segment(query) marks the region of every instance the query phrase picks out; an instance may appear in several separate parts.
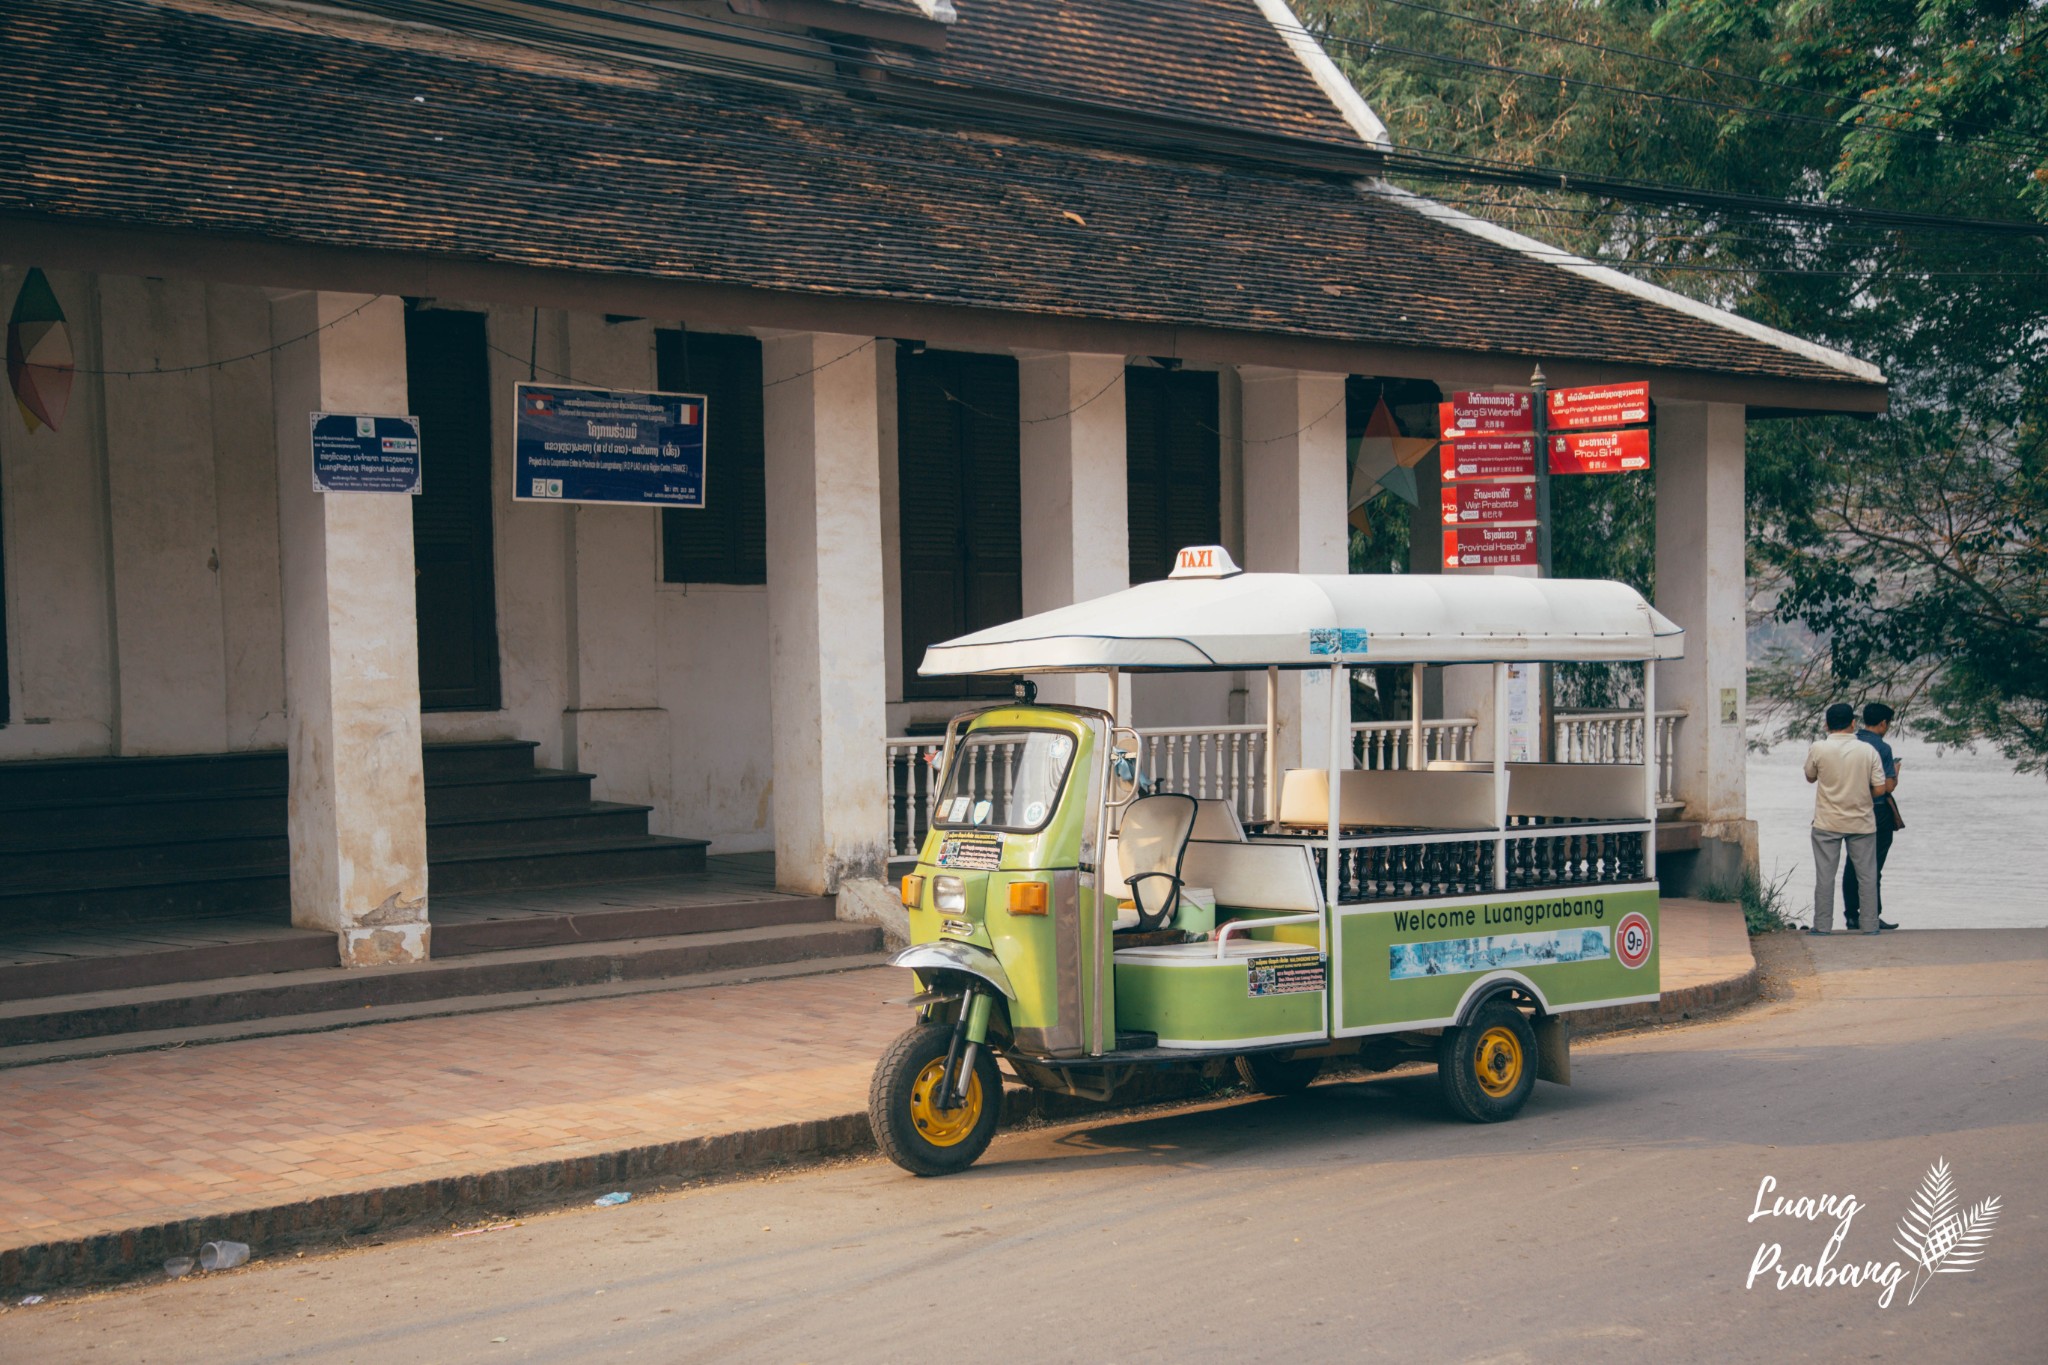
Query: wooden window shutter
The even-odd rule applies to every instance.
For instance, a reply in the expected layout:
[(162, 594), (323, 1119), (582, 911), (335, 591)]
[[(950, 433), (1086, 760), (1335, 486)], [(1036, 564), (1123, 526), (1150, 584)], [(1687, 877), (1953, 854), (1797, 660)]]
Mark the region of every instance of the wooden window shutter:
[(919, 679), (915, 673), (928, 645), (1021, 615), (1021, 550), (1017, 366), (1012, 358), (940, 352), (904, 353), (898, 354), (898, 449), (904, 689), (909, 698), (1000, 695), (1008, 690), (1003, 680)]
[(761, 346), (753, 337), (664, 331), (656, 333), (657, 383), (662, 391), (703, 393), (707, 400), (706, 507), (662, 510), (663, 576), (667, 582), (755, 585), (766, 583), (765, 454)]
[(1131, 581), (1136, 583), (1165, 578), (1172, 566), (1174, 554), (1183, 545), (1215, 543), (1220, 537), (1220, 450), (1218, 380), (1214, 372), (1177, 372), (1137, 367), (1126, 370), (1128, 528)]

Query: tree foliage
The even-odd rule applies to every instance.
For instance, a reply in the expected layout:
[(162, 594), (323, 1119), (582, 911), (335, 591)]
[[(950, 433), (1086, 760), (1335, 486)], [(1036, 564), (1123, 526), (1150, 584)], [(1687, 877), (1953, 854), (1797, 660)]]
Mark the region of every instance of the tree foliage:
[[(1989, 739), (2025, 770), (2048, 767), (2048, 243), (2039, 238), (1634, 203), (1514, 188), (1429, 182), (1412, 187), (1501, 223), (1880, 365), (1893, 387), (1884, 417), (1751, 420), (1748, 486), (1753, 607), (1777, 626), (1752, 675), (1752, 697), (1771, 735), (1807, 728), (1826, 701), (1880, 696), (1900, 708), (1904, 723), (1944, 743)], [(2048, 225), (2048, 0), (1615, 0), (1599, 5), (1543, 0), (1486, 8), (1471, 0), (1329, 0), (1305, 14), (1402, 144), (1473, 157), (1825, 204)], [(1640, 480), (1559, 480), (1558, 570), (1602, 574), (1649, 586), (1651, 511)]]

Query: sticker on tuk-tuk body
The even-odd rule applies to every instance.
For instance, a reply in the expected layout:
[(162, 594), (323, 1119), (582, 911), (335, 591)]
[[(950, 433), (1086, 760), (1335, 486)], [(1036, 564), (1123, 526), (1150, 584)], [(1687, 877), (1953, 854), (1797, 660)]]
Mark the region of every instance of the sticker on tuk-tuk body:
[(963, 832), (947, 835), (942, 841), (937, 861), (938, 866), (963, 870), (980, 871), (993, 871), (999, 867), (1003, 846), (1003, 835), (998, 832)]
[(1497, 969), (1607, 960), (1610, 956), (1609, 930), (1604, 927), (1581, 927), (1534, 933), (1461, 938), (1436, 941), (1393, 944), (1389, 948), (1389, 978), (1401, 980), (1430, 976), (1465, 974)]
[(1351, 629), (1318, 628), (1309, 630), (1309, 652), (1316, 656), (1361, 655), (1368, 653), (1368, 631), (1361, 629)]
[(1327, 983), (1324, 961), (1320, 955), (1288, 954), (1256, 957), (1247, 960), (1248, 998), (1257, 998), (1324, 991)]

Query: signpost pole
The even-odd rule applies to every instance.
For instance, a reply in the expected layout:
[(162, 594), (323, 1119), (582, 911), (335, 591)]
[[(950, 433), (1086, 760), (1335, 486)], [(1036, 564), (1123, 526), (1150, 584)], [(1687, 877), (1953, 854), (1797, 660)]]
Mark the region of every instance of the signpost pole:
[[(1532, 373), (1533, 400), (1532, 429), (1535, 435), (1535, 474), (1538, 564), (1539, 577), (1545, 579), (1553, 577), (1552, 494), (1548, 445), (1547, 378), (1539, 362)], [(1538, 736), (1535, 756), (1540, 763), (1554, 761), (1554, 664), (1538, 664), (1542, 680), (1538, 720)]]
[(1546, 392), (1547, 379), (1539, 362), (1531, 376), (1533, 391), (1532, 429), (1535, 435), (1535, 478), (1539, 576), (1546, 579), (1552, 576), (1552, 501), (1547, 437), (1548, 433)]

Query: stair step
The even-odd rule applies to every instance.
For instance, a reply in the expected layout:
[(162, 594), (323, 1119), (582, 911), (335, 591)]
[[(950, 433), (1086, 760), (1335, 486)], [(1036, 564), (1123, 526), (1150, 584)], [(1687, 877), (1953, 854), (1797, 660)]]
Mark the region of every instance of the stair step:
[[(58, 884), (96, 870), (124, 873), (153, 869), (257, 868), (265, 865), (286, 866), (289, 844), (281, 821), (275, 828), (201, 834), (140, 833), (134, 829), (92, 831), (52, 837), (15, 847), (0, 843), (0, 887), (25, 885), (42, 878)], [(430, 861), (441, 855), (532, 845), (645, 836), (649, 806), (621, 803), (595, 802), (552, 810), (502, 812), (429, 820), (427, 832)]]
[(283, 1015), (212, 1025), (112, 1034), (0, 1048), (0, 1069), (245, 1039), (327, 1031), (415, 1019), (443, 1017), (628, 996), (698, 990), (713, 987), (871, 969), (890, 964), (888, 953), (867, 952), (844, 956), (810, 958), (650, 979), (491, 993), (395, 1004)]
[(139, 1032), (216, 1026), (249, 1020), (606, 983), (655, 980), (689, 974), (874, 953), (881, 949), (881, 931), (874, 925), (837, 922), (782, 924), (653, 938), (525, 949), (389, 968), (308, 970), (258, 984), (245, 977), (0, 1003), (0, 1047), (16, 1047)]
[(654, 878), (705, 871), (709, 841), (644, 835), (633, 838), (534, 845), (517, 850), (489, 849), (437, 858), (430, 864), (430, 895), (561, 886), (583, 883)]
[[(539, 914), (461, 922), (435, 921), (432, 934), (432, 953), (436, 960), (479, 953), (525, 948), (670, 936), (687, 932), (707, 932), (779, 924), (832, 922), (836, 914), (834, 897), (768, 897), (703, 904), (680, 902), (670, 905), (597, 908), (562, 914)], [(460, 906), (460, 898), (439, 904)]]
[[(162, 947), (155, 950), (0, 965), (0, 1001), (20, 1001), (43, 997), (133, 989), (175, 983), (340, 967), (336, 936), (328, 931), (294, 930), (280, 920), (259, 930), (265, 937), (244, 937), (248, 930), (223, 924), (223, 933), (240, 941)], [(71, 935), (71, 942), (54, 945), (77, 952), (79, 946)], [(11, 947), (25, 944), (19, 938), (10, 940)]]
[[(282, 749), (269, 749), (222, 754), (58, 759), (0, 762), (0, 807), (64, 800), (88, 800), (171, 793), (208, 793), (244, 789), (283, 791), (287, 783), (287, 757)], [(533, 769), (537, 741), (496, 740), (427, 745), (422, 749), (426, 782), (493, 776), (513, 776)]]

